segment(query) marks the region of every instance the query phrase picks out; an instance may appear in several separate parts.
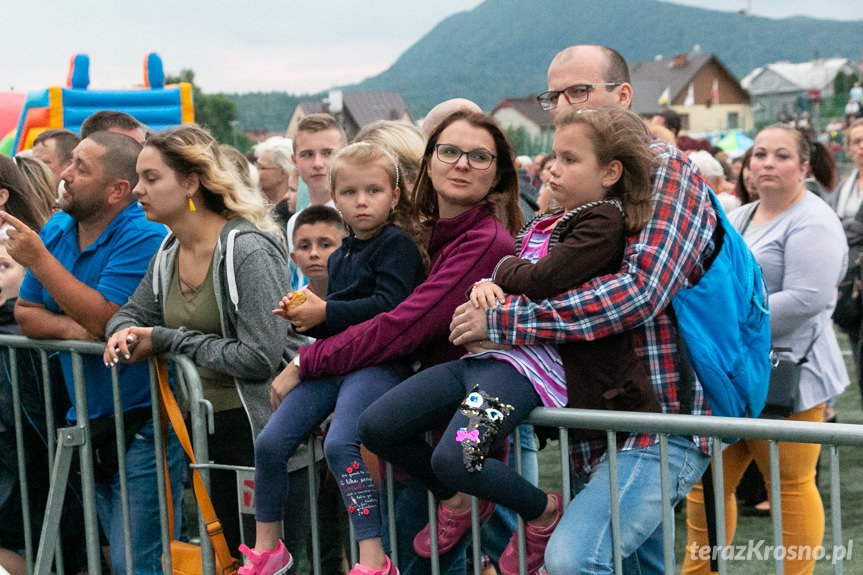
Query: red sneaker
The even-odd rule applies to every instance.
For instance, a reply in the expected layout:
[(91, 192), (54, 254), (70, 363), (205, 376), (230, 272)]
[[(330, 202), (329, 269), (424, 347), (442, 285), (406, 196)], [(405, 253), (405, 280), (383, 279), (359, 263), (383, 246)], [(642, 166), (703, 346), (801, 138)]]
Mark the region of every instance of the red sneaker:
[[(527, 575), (538, 575), (544, 572), (544, 553), (551, 535), (558, 524), (563, 514), (562, 496), (558, 493), (550, 494), (556, 501), (556, 506), (555, 518), (549, 526), (539, 527), (529, 524), (525, 525), (525, 538)], [(519, 575), (518, 536), (517, 530), (511, 538), (499, 561), (499, 567), (502, 575)]]
[[(472, 517), (470, 510), (456, 515), (439, 503), (437, 509), (437, 523), (438, 553), (443, 554), (453, 548), (470, 529)], [(431, 548), (430, 527), (428, 523), (416, 536), (413, 543), (414, 549), (419, 556), (426, 558), (431, 558)], [(484, 500), (479, 500), (479, 517), (480, 523), (492, 515), (495, 508), (494, 503)]]

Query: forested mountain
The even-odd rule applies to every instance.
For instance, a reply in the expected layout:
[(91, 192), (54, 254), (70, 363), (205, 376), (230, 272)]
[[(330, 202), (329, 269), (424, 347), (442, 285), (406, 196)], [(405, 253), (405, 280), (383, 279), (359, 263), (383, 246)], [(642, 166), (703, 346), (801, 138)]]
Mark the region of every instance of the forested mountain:
[[(602, 44), (614, 47), (630, 61), (690, 52), (697, 45), (703, 53), (714, 53), (739, 79), (759, 65), (781, 60), (806, 61), (818, 56), (845, 56), (859, 62), (863, 56), (863, 21), (818, 20), (804, 17), (776, 19), (703, 9), (651, 0), (487, 0), (472, 10), (449, 16), (402, 54), (390, 68), (374, 77), (344, 89), (400, 92), (417, 118), (436, 103), (451, 97), (470, 97), (488, 111), (504, 97), (536, 93), (546, 89), (545, 72), (552, 57), (564, 47), (574, 44)], [(257, 94), (238, 98), (241, 125), (254, 128), (244, 118), (269, 120), (269, 114), (242, 109), (254, 104), (254, 95), (268, 101), (284, 99), (277, 107), (289, 106), (279, 118), (279, 129), (284, 129), (293, 109), (291, 97), (283, 94)]]

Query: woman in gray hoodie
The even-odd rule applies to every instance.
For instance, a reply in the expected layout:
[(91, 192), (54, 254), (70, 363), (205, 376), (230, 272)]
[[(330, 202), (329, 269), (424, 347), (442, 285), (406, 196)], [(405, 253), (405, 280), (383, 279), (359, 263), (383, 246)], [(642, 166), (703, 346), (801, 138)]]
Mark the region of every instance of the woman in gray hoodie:
[[(269, 384), (275, 374), (291, 360), (302, 340), (288, 329), (287, 323), (270, 312), (289, 289), (289, 274), (284, 246), (262, 196), (242, 185), (210, 133), (195, 125), (185, 125), (165, 132), (149, 134), (138, 160), (139, 183), (133, 191), (149, 220), (165, 224), (171, 232), (158, 250), (136, 292), (109, 322), (106, 331), (109, 337), (104, 357), (107, 364), (140, 361), (165, 351), (189, 356), (199, 368), (205, 398), (213, 403), (215, 434), (209, 441), (209, 457), (216, 463), (253, 466), (254, 458), (253, 441), (270, 416)], [(212, 499), (231, 549), (240, 544), (236, 484), (232, 473), (213, 470), (212, 476)], [(305, 459), (300, 453), (292, 467), (299, 468)]]

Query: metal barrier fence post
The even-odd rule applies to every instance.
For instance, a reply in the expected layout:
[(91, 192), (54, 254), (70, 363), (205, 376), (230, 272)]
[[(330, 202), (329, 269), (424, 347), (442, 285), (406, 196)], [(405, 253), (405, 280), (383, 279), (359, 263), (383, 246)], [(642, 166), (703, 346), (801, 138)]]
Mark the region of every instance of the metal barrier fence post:
[[(779, 454), (778, 443), (773, 440), (769, 440), (770, 482), (771, 480), (771, 513), (774, 535), (774, 543), (776, 547), (783, 547), (781, 503), (781, 488), (779, 466)], [(776, 575), (784, 575), (784, 560), (775, 553), (776, 565)], [(772, 512), (779, 509), (779, 512)]]
[[(83, 430), (83, 442), (79, 447), (81, 473), (83, 508), (86, 526), (97, 525), (97, 516), (95, 502), (95, 481), (93, 467), (93, 456), (90, 435), (89, 414), (83, 363), (80, 353), (73, 351), (72, 356), (73, 371), (75, 387), (75, 399), (77, 427)], [(88, 527), (85, 534), (88, 563), (89, 568), (94, 568), (94, 575), (101, 575), (101, 563), (98, 530)]]
[(388, 462), (385, 463), (387, 507), (388, 513), (388, 528), (390, 536), (389, 538), (391, 555), (391, 560), (398, 570), (398, 547), (395, 535), (396, 534), (395, 501), (393, 472), (392, 465)]
[[(519, 568), (520, 572), (526, 571), (526, 554), (525, 523), (520, 515), (517, 515), (517, 524), (518, 540), (517, 540), (519, 556)], [(513, 445), (515, 450), (516, 471), (521, 474), (521, 454), (520, 431), (519, 426), (516, 426), (514, 433)], [(476, 521), (471, 522), (476, 524)]]
[(609, 473), (610, 500), (613, 561), (616, 573), (622, 573), (622, 556), (620, 546), (620, 516), (619, 499), (618, 476), (616, 442), (616, 431), (607, 431), (607, 446)]
[(725, 563), (726, 536), (725, 529), (724, 483), (724, 470), (722, 450), (722, 438), (712, 437), (713, 447), (713, 478), (714, 498), (716, 509), (715, 517), (716, 519), (716, 530), (717, 548), (719, 551), (717, 564), (719, 575), (725, 575), (727, 571), (727, 567)]
[[(123, 521), (124, 551), (127, 575), (134, 575), (134, 563), (131, 533), (131, 525), (130, 510), (128, 498), (128, 483), (126, 469), (125, 427), (124, 418), (114, 416), (115, 428), (115, 443), (118, 460), (118, 471), (120, 480), (121, 502), (122, 517)], [(113, 401), (114, 414), (119, 414), (123, 413), (117, 370), (116, 366), (111, 369)], [(159, 461), (157, 452), (157, 462)], [(154, 421), (154, 425), (158, 418)]]
[[(160, 406), (161, 398), (159, 390), (157, 376), (154, 364), (150, 361), (149, 370), (149, 378), (154, 437), (155, 458), (158, 481), (157, 488), (160, 516), (160, 530), (163, 553), (163, 566), (166, 573), (172, 573), (172, 557), (170, 551), (170, 543), (174, 536), (170, 531), (167, 514), (168, 505), (173, 507), (173, 501), (168, 501), (167, 494), (166, 477), (166, 455), (163, 440), (163, 427), (168, 422), (163, 422), (161, 417), (162, 413)], [(124, 521), (128, 519), (124, 506)], [(113, 368), (114, 376), (116, 381), (116, 368)], [(180, 522), (181, 518), (175, 517), (175, 522)], [(127, 546), (127, 554), (129, 550)]]
[[(841, 516), (841, 503), (839, 469), (839, 458), (837, 445), (830, 445), (830, 482), (831, 504), (831, 522), (833, 534), (834, 550), (834, 556), (843, 545)], [(842, 575), (843, 571), (843, 560), (833, 562), (835, 575)], [(847, 553), (850, 555), (850, 548)]]
[(674, 573), (674, 518), (673, 509), (671, 505), (670, 486), (669, 454), (668, 447), (668, 435), (664, 433), (659, 435), (660, 445), (660, 474), (662, 509), (663, 545), (664, 565), (665, 573)]
[[(56, 446), (57, 430), (54, 424), (55, 418), (53, 399), (51, 395), (51, 386), (47, 384), (50, 380), (49, 357), (46, 350), (40, 348), (39, 352), (42, 375), (42, 381), (46, 383), (43, 387), (43, 399), (45, 407), (47, 450), (49, 469), (53, 469)], [(55, 559), (56, 572), (62, 575), (65, 571), (64, 568), (62, 542), (58, 539), (56, 544)], [(31, 562), (29, 556), (28, 558), (28, 569)], [(10, 352), (16, 348), (9, 348)]]
[[(17, 459), (20, 490), (19, 488), (22, 509), (29, 509), (29, 495), (27, 485), (26, 463), (23, 438), (23, 425), (21, 413), (21, 396), (18, 378), (17, 357), (16, 349), (9, 349), (10, 355), (11, 383), (14, 423), (16, 438)], [(23, 521), (26, 561), (28, 566), (32, 564), (33, 558), (33, 547), (31, 521), (29, 513), (24, 513)]]
[(571, 461), (568, 429), (564, 427), (559, 427), (559, 447), (561, 466), (561, 476), (563, 509), (564, 513), (568, 506), (572, 493), (570, 460)]

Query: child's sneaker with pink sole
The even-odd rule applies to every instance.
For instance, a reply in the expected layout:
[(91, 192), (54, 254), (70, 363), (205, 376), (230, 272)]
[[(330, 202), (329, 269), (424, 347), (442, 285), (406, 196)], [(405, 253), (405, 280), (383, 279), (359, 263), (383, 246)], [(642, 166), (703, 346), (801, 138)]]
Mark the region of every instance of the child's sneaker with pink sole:
[(387, 557), (385, 566), (382, 570), (377, 570), (367, 566), (358, 563), (354, 565), (349, 574), (350, 575), (399, 575), (399, 571), (392, 563), (389, 557)]
[[(558, 493), (551, 494), (557, 505), (554, 519), (550, 525), (543, 527), (535, 526), (528, 523), (525, 527), (525, 538), (527, 575), (542, 575), (544, 571), (544, 553), (551, 535), (558, 524), (563, 514), (562, 495)], [(519, 575), (518, 533), (516, 530), (499, 560), (499, 567), (502, 575)]]
[(278, 549), (274, 551), (264, 552), (258, 552), (249, 548), (245, 545), (240, 545), (239, 550), (245, 556), (246, 560), (243, 565), (238, 569), (238, 575), (284, 575), (291, 567), (293, 563), (292, 557), (282, 541), (280, 539)]
[[(470, 509), (457, 515), (439, 503), (437, 507), (437, 523), (438, 553), (442, 555), (454, 547), (471, 527), (472, 517)], [(415, 537), (413, 544), (416, 552), (420, 557), (431, 558), (431, 550), (430, 526), (428, 523)], [(480, 523), (492, 515), (495, 508), (494, 503), (481, 499), (478, 503)]]

